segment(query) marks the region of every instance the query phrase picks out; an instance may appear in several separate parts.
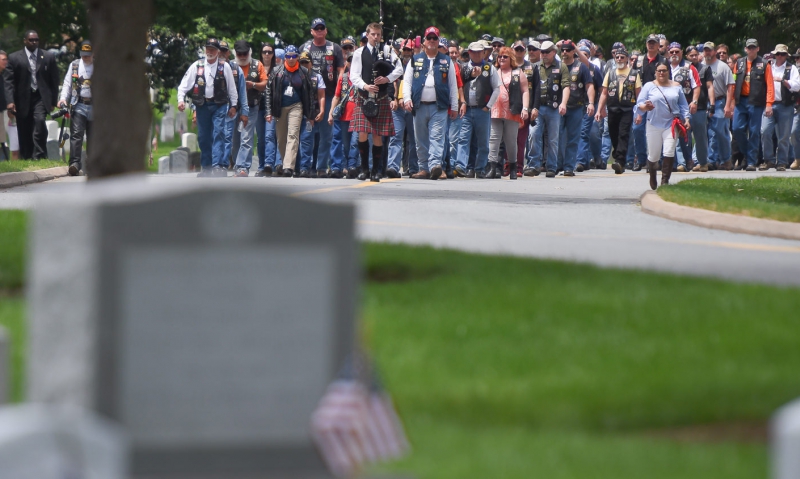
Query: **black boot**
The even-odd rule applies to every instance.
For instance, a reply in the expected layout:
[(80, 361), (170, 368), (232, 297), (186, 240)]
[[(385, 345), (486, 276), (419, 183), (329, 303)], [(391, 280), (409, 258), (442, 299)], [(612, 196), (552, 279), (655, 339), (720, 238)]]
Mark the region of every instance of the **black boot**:
[(671, 175), (672, 171), (672, 167), (674, 163), (674, 157), (664, 157), (662, 161), (662, 169), (661, 186), (668, 185)]
[(372, 149), (373, 163), (370, 181), (375, 182), (380, 182), (382, 175), (382, 160), (383, 146), (373, 145)]
[(512, 180), (516, 180), (517, 178), (517, 164), (516, 162), (514, 163), (510, 163), (509, 166), (509, 179)]
[(488, 171), (484, 177), (488, 179), (492, 179), (496, 178), (497, 173), (497, 163), (495, 162), (490, 162)]
[(648, 160), (648, 170), (650, 178), (650, 186), (652, 190), (656, 190), (658, 186), (657, 174), (658, 170), (656, 163), (650, 162)]
[(365, 142), (358, 141), (358, 147), (361, 159), (361, 167), (360, 172), (357, 179), (362, 181), (366, 180), (370, 177), (369, 158), (369, 141), (363, 141)]

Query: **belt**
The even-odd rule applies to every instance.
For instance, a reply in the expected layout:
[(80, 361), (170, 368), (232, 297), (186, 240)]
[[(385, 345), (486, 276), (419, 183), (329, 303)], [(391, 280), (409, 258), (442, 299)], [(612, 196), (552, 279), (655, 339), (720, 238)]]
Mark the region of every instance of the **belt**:
[(481, 108), (477, 105), (473, 105), (475, 106), (469, 105), (468, 104), (468, 108)]
[(79, 103), (87, 105), (92, 105), (92, 98), (87, 98), (81, 97), (78, 99), (78, 103)]
[(717, 96), (715, 99), (715, 101), (718, 101), (722, 99), (726, 99), (726, 96), (724, 95), (722, 96)]
[(427, 101), (421, 101), (420, 103), (423, 105), (434, 105), (438, 103), (435, 101), (431, 101), (425, 102)]

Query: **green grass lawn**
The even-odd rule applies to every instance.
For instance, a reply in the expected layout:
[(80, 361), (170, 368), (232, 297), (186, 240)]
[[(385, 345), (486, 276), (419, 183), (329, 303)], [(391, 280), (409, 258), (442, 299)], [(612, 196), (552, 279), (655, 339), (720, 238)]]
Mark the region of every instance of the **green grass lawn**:
[(574, 478), (750, 478), (767, 476), (767, 447), (758, 441), (741, 443), (718, 436), (719, 442), (685, 442), (664, 438), (672, 428), (695, 426), (713, 429), (730, 423), (764, 424), (776, 407), (800, 395), (800, 384), (796, 373), (800, 358), (795, 336), (800, 327), (798, 290), (632, 271), (612, 270), (561, 262), (485, 256), (394, 245), (368, 244), (364, 247), (371, 280), (365, 285), (363, 334), (375, 353), (387, 383), (406, 422), (415, 451), (411, 457), (392, 468), (426, 478)]
[[(768, 456), (762, 430), (774, 409), (800, 395), (798, 332), (800, 328), (800, 295), (798, 290), (654, 273), (600, 268), (563, 262), (478, 255), (429, 248), (369, 243), (363, 245), (367, 276), (363, 290), (361, 335), (375, 355), (385, 382), (404, 420), (414, 449), (410, 457), (384, 468), (419, 478), (551, 478), (650, 479), (767, 478)], [(18, 292), (0, 297), (0, 322), (10, 329), (15, 341), (13, 378), (15, 398), (21, 398), (23, 376), (24, 306)], [(0, 266), (10, 287), (21, 281), (24, 229), (23, 213), (8, 213), (0, 218), (2, 240), (16, 246), (12, 253), (0, 252)], [(685, 440), (677, 432), (688, 428), (703, 431), (711, 440)], [(724, 432), (742, 424), (757, 432), (730, 436)]]
[(68, 165), (64, 162), (55, 160), (12, 160), (10, 161), (0, 161), (0, 173), (28, 171), (32, 171)]
[(794, 222), (800, 222), (800, 177), (763, 177), (752, 179), (721, 179), (699, 178), (684, 181), (658, 189), (658, 194), (665, 200), (689, 206), (748, 216)]

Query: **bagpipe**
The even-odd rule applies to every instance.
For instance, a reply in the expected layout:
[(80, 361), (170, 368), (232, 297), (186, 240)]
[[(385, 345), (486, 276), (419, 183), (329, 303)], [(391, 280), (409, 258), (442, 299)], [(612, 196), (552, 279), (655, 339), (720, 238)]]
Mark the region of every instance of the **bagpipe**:
[[(372, 74), (373, 81), (379, 77), (387, 77), (391, 74), (395, 67), (392, 61), (392, 46), (394, 42), (397, 26), (393, 26), (392, 38), (387, 46), (383, 32), (383, 6), (381, 0), (379, 13), (380, 19), (379, 23), (381, 26), (381, 41), (378, 53), (378, 59), (373, 63)], [(378, 114), (378, 96), (374, 93), (369, 93), (362, 103), (362, 113), (368, 118), (375, 118)]]

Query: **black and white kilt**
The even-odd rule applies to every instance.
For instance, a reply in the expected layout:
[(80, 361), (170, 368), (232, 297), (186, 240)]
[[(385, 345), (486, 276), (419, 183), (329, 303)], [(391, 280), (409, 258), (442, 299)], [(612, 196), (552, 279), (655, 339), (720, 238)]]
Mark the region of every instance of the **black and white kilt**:
[(349, 131), (354, 132), (365, 132), (380, 136), (395, 136), (395, 130), (390, 105), (390, 100), (388, 96), (377, 99), (378, 107), (378, 115), (373, 118), (367, 118), (363, 113), (362, 107), (363, 99), (362, 95), (356, 95), (355, 105), (352, 118), (350, 122)]

